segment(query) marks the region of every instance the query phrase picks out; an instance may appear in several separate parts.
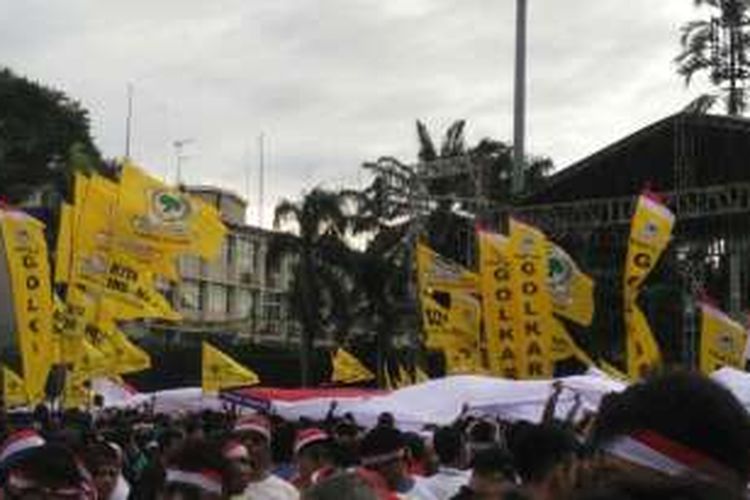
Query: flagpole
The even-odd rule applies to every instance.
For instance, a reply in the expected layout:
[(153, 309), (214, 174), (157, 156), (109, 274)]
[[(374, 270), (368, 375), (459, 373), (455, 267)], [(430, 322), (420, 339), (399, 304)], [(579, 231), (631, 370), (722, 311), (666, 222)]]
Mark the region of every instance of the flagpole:
[(512, 194), (518, 196), (524, 190), (524, 177), (525, 138), (526, 88), (526, 53), (527, 9), (527, 0), (516, 0), (516, 30), (515, 65), (514, 106), (514, 134), (513, 153)]

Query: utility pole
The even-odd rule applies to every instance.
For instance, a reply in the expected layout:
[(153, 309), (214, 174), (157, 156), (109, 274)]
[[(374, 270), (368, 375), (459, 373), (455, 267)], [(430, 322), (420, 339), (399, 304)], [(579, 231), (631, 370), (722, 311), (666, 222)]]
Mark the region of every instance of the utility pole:
[(527, 0), (516, 0), (516, 40), (515, 63), (514, 108), (514, 132), (513, 155), (513, 167), (511, 189), (512, 194), (516, 196), (520, 194), (524, 188), (525, 129), (526, 97), (525, 93), (526, 81), (526, 44)]
[(132, 83), (127, 83), (127, 105), (126, 126), (125, 149), (125, 159), (129, 160), (131, 156), (131, 129), (132, 125), (133, 103), (134, 88)]
[(258, 223), (259, 227), (263, 227), (264, 213), (264, 171), (265, 167), (264, 141), (265, 136), (262, 131), (258, 138), (259, 152), (259, 190), (258, 209), (259, 219)]
[(187, 157), (183, 152), (185, 146), (194, 142), (196, 142), (191, 138), (176, 140), (172, 143), (175, 149), (176, 161), (176, 182), (179, 186), (182, 182), (182, 163)]

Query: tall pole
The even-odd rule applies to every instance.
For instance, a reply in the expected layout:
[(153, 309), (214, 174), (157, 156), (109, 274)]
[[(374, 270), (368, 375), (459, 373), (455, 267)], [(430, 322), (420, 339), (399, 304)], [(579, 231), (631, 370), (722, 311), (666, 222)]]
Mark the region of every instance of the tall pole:
[(132, 83), (127, 83), (127, 107), (126, 126), (125, 149), (125, 159), (129, 160), (131, 156), (131, 133), (133, 106), (133, 99), (134, 89)]
[(258, 139), (259, 147), (259, 191), (258, 195), (259, 197), (258, 201), (259, 227), (263, 227), (264, 211), (264, 164), (265, 160), (264, 157), (264, 133), (261, 132)]
[(524, 190), (524, 173), (525, 141), (525, 117), (526, 97), (525, 93), (526, 79), (526, 35), (527, 13), (527, 0), (516, 0), (516, 41), (515, 64), (514, 109), (514, 127), (513, 170), (511, 190), (513, 195), (518, 195)]

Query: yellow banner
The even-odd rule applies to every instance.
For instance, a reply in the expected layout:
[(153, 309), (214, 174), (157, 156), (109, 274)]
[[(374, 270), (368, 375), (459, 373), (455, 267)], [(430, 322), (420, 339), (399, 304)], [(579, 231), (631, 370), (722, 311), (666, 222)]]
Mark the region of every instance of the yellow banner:
[[(101, 307), (97, 299), (76, 289), (70, 289), (67, 301), (58, 307), (55, 316), (56, 331), (67, 337), (77, 337), (85, 339), (103, 355), (106, 366), (106, 375), (113, 376), (137, 372), (150, 368), (151, 364), (149, 355), (139, 347), (130, 341), (125, 334), (117, 328), (114, 318), (106, 307)], [(67, 363), (75, 363), (75, 359), (68, 359)]]
[(113, 252), (97, 251), (90, 252), (80, 251), (74, 263), (72, 281), (75, 285), (82, 285), (91, 292), (109, 301), (117, 303), (120, 315), (117, 319), (154, 318), (162, 318), (170, 320), (178, 320), (182, 317), (174, 310), (166, 299), (155, 288), (155, 275), (138, 265), (136, 261), (125, 254)]
[(118, 213), (118, 220), (123, 222), (123, 229), (125, 233), (178, 253), (195, 253), (209, 260), (217, 257), (226, 233), (226, 229), (216, 208), (173, 187), (167, 186), (132, 164), (127, 164), (123, 169), (120, 185)]
[(61, 203), (60, 219), (55, 254), (55, 260), (54, 279), (55, 283), (68, 283), (70, 275), (70, 268), (73, 256), (72, 250), (73, 246), (73, 220), (74, 212), (72, 206), (66, 203)]
[(651, 373), (655, 368), (660, 366), (662, 362), (662, 358), (658, 344), (650, 328), (646, 318), (642, 311), (635, 304), (626, 314), (626, 320), (627, 332), (626, 343), (628, 378), (632, 380), (637, 380), (645, 377)]
[(634, 380), (642, 377), (661, 364), (661, 356), (658, 344), (643, 313), (636, 303), (641, 286), (656, 264), (669, 243), (674, 225), (674, 216), (668, 208), (648, 195), (641, 195), (638, 200), (632, 221), (625, 268), (624, 287), (624, 314), (626, 333), (628, 376)]
[(418, 243), (416, 247), (419, 291), (423, 294), (429, 294), (436, 290), (451, 292), (458, 291), (466, 293), (477, 293), (479, 285), (479, 278), (477, 274), (443, 257), (424, 244)]
[(46, 380), (49, 371), (55, 360), (54, 341), (52, 335), (52, 303), (51, 280), (43, 223), (21, 212), (0, 210), (0, 224), (12, 290), (18, 348), (21, 356), (23, 376), (31, 402), (36, 403), (43, 399)]
[(482, 349), (480, 348), (481, 306), (478, 300), (471, 295), (459, 292), (449, 293), (450, 303), (447, 307), (428, 295), (422, 295), (423, 322), (425, 330), (427, 347), (432, 349), (460, 351), (462, 360), (461, 366), (464, 373), (469, 369), (476, 372), (483, 371)]
[(741, 370), (745, 368), (745, 355), (748, 338), (747, 330), (742, 325), (711, 305), (704, 303), (700, 305), (701, 315), (700, 367), (702, 372), (708, 375), (725, 366), (733, 367)]
[(510, 252), (512, 265), (511, 280), (511, 289), (516, 291), (514, 298), (514, 330), (519, 340), (518, 361), (520, 378), (549, 378), (553, 376), (554, 365), (551, 353), (552, 335), (552, 306), (548, 289), (549, 264), (546, 238), (538, 229), (510, 218)]
[(375, 375), (368, 369), (355, 357), (344, 349), (338, 348), (335, 353), (332, 359), (332, 364), (333, 370), (331, 380), (332, 383), (350, 384), (370, 381), (374, 379)]
[(2, 368), (3, 400), (6, 408), (11, 408), (29, 405), (29, 399), (26, 391), (26, 387), (22, 378), (12, 370), (3, 364)]
[(485, 333), (489, 362), (488, 366), (491, 373), (506, 378), (518, 378), (520, 366), (518, 356), (520, 341), (514, 330), (513, 312), (514, 308), (513, 295), (513, 283), (511, 279), (512, 267), (509, 256), (510, 244), (508, 238), (500, 234), (481, 231), (478, 233), (480, 250), (480, 279)]
[(551, 242), (548, 242), (549, 270), (549, 289), (551, 296), (553, 312), (582, 326), (589, 326), (592, 322), (595, 308), (594, 299), (594, 283), (592, 279), (581, 271), (575, 262), (565, 250)]
[(561, 361), (570, 358), (574, 358), (588, 366), (596, 366), (593, 361), (576, 343), (563, 324), (558, 320), (553, 317), (551, 324), (553, 327), (551, 351), (551, 356), (555, 362)]
[(252, 371), (239, 363), (226, 354), (204, 341), (202, 347), (202, 388), (204, 392), (217, 392), (222, 389), (234, 387), (258, 384), (260, 381), (259, 377)]

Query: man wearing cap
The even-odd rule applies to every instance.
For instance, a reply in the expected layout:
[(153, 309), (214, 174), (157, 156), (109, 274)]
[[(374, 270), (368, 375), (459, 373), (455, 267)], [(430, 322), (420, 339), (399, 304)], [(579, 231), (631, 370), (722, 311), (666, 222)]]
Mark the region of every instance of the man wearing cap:
[(245, 492), (245, 498), (275, 500), (299, 500), (299, 493), (293, 485), (270, 473), (271, 461), (271, 428), (269, 420), (260, 414), (239, 419), (234, 425), (232, 435), (244, 445), (249, 454), (248, 461), (249, 469), (248, 476), (249, 482)]
[(438, 500), (423, 484), (424, 479), (409, 475), (408, 470), (408, 454), (406, 444), (401, 432), (393, 427), (378, 426), (367, 433), (361, 444), (361, 462), (364, 467), (378, 473), (383, 477), (391, 491), (404, 496), (409, 499), (418, 500)]
[(298, 431), (294, 446), (294, 452), (298, 473), (292, 482), (300, 491), (304, 491), (312, 485), (333, 474), (335, 470), (330, 447), (332, 438), (325, 432), (318, 428), (309, 428)]

